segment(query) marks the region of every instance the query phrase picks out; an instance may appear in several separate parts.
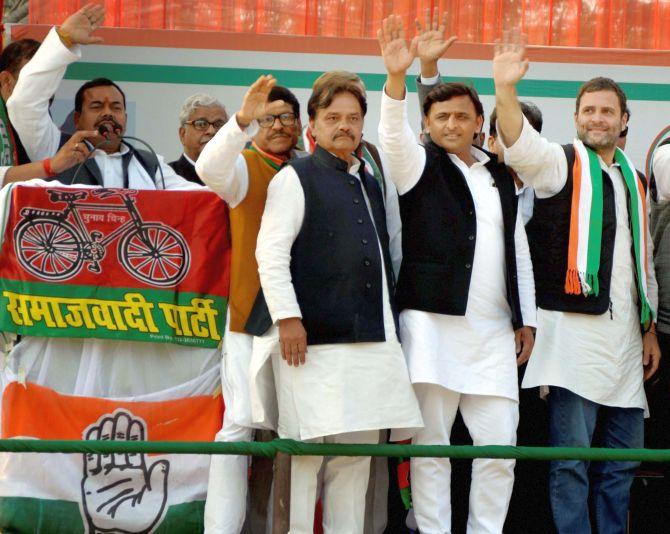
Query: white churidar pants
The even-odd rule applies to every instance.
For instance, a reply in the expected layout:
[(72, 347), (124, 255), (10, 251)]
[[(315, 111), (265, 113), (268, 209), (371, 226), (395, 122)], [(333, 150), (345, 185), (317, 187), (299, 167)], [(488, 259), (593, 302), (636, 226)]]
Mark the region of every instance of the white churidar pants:
[[(364, 530), (366, 493), (370, 471), (370, 457), (344, 457), (292, 456), (291, 464), (290, 534), (313, 534), (314, 513), (320, 481), (322, 480), (323, 527), (324, 534), (362, 534)], [(379, 439), (379, 430), (340, 434), (306, 441), (314, 443), (377, 443)]]
[[(205, 508), (205, 534), (239, 534), (244, 526), (247, 504), (249, 457), (239, 455), (212, 455), (210, 467), (207, 498)], [(222, 389), (225, 407), (222, 427), (215, 437), (215, 441), (228, 442), (252, 441), (252, 434), (248, 378), (253, 336), (227, 331), (224, 340), (224, 349), (221, 370)]]
[[(475, 445), (515, 445), (518, 420), (518, 402), (502, 397), (458, 393), (434, 384), (419, 383), (414, 385), (423, 416), (425, 427), (416, 434), (413, 443), (423, 445), (449, 444), (452, 425), (459, 410)], [(474, 459), (472, 466), (472, 476), (469, 500), (468, 534), (502, 534), (514, 482), (514, 460)], [(451, 466), (448, 458), (411, 458), (411, 487), (415, 516), (421, 534), (451, 534)]]

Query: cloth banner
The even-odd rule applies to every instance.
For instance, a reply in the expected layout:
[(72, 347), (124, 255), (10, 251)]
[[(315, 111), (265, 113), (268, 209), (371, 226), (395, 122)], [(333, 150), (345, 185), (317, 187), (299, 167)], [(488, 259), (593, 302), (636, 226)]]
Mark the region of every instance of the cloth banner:
[[(2, 453), (0, 457), (0, 532), (77, 533), (113, 532), (117, 533), (202, 532), (204, 502), (206, 495), (210, 457), (206, 455), (149, 454), (66, 454)], [(37, 384), (12, 382), (5, 388), (2, 399), (2, 438), (65, 439), (212, 441), (221, 424), (223, 409), (222, 396), (215, 394), (170, 400), (127, 401), (63, 395)]]
[(214, 193), (203, 191), (142, 191), (123, 189), (16, 186), (3, 194), (4, 210), (0, 254), (0, 330), (27, 336), (124, 339), (133, 341), (166, 342), (205, 348), (217, 347), (223, 335), (229, 286), (230, 242), (226, 205)]

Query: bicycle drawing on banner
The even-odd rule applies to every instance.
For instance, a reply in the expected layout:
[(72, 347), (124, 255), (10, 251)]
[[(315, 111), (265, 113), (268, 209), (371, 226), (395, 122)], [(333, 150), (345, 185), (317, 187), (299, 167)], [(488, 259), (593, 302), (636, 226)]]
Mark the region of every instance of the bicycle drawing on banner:
[[(135, 204), (136, 190), (118, 190), (102, 188), (89, 191), (68, 191), (47, 189), (51, 202), (66, 204), (61, 210), (24, 207), (20, 212), (22, 219), (14, 228), (14, 243), (16, 255), (21, 266), (32, 275), (47, 281), (62, 281), (72, 279), (86, 266), (89, 272), (96, 274), (102, 273), (101, 262), (105, 257), (111, 244), (118, 239), (116, 251), (119, 262), (132, 277), (152, 286), (163, 287), (173, 287), (183, 280), (190, 268), (190, 251), (185, 239), (179, 232), (161, 222), (153, 221), (144, 221)], [(90, 231), (86, 222), (95, 216), (83, 216), (81, 212), (117, 212), (122, 215), (116, 220), (126, 222), (106, 235), (96, 230)], [(84, 201), (90, 198), (102, 200), (118, 196), (120, 204), (109, 204)]]

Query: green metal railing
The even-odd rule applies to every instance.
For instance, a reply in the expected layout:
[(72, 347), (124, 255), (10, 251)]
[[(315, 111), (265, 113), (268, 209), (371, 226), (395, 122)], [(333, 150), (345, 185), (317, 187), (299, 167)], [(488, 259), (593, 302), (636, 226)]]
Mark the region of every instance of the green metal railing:
[(274, 457), (278, 452), (290, 455), (327, 456), (437, 457), (445, 457), (461, 459), (486, 458), (501, 459), (536, 460), (633, 461), (670, 462), (670, 449), (630, 449), (508, 446), (491, 445), (487, 446), (423, 445), (395, 444), (337, 444), (307, 443), (285, 439), (277, 439), (267, 442), (187, 442), (165, 441), (98, 441), (11, 439), (0, 440), (0, 451), (18, 453), (84, 453), (99, 454), (132, 453), (195, 454), (224, 454)]

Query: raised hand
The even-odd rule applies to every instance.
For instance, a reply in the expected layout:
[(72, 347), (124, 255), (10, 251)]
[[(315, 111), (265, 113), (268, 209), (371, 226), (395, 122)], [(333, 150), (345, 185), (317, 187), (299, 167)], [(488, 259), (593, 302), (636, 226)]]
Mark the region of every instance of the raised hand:
[(444, 12), (440, 21), (437, 8), (434, 10), (432, 22), (430, 16), (430, 10), (426, 9), (425, 23), (423, 26), (418, 18), (416, 19), (417, 37), (417, 53), (422, 63), (430, 63), (435, 62), (444, 55), (449, 47), (457, 40), (457, 36), (446, 37), (447, 14)]
[(62, 39), (63, 35), (72, 42), (70, 44), (93, 44), (103, 42), (102, 38), (92, 36), (92, 33), (103, 23), (105, 15), (104, 5), (90, 3), (87, 4), (65, 20), (59, 29)]
[(503, 40), (495, 42), (493, 65), (493, 72), (494, 82), (497, 87), (514, 86), (521, 80), (527, 71), (529, 66), (528, 60), (525, 56), (527, 40), (526, 35), (522, 34), (517, 30), (503, 32)]
[(391, 15), (382, 21), (382, 28), (378, 30), (377, 34), (385, 66), (389, 75), (404, 75), (416, 56), (417, 50), (417, 38), (415, 37), (408, 46), (405, 36), (402, 19), (399, 15)]
[(236, 115), (238, 123), (243, 128), (247, 126), (254, 120), (260, 119), (268, 115), (275, 114), (284, 104), (284, 100), (277, 100), (272, 102), (268, 102), (269, 93), (276, 84), (276, 79), (271, 75), (261, 75), (250, 87), (245, 95), (241, 109)]
[[(144, 454), (127, 453), (129, 454), (84, 454), (84, 476), (81, 483), (84, 517), (90, 534), (101, 532), (126, 533), (150, 533), (162, 518), (167, 504), (169, 464), (168, 460), (157, 460), (147, 467), (147, 460)], [(85, 432), (86, 440), (144, 441), (146, 434), (146, 423), (125, 410), (119, 409), (100, 418), (96, 424), (90, 426)]]

